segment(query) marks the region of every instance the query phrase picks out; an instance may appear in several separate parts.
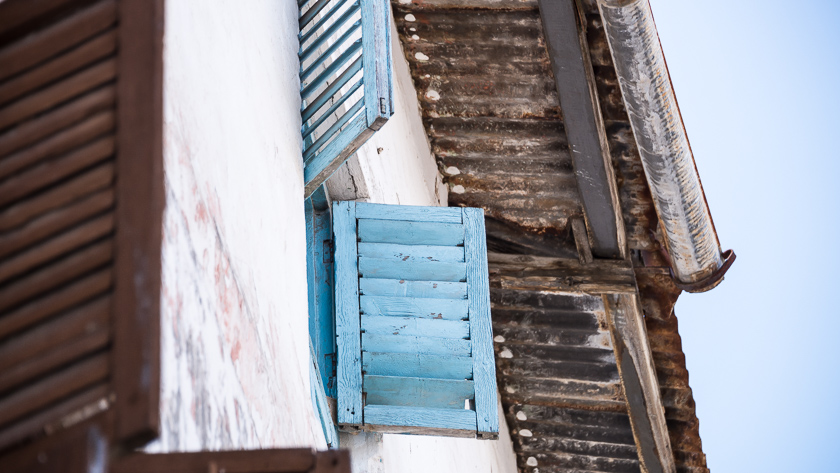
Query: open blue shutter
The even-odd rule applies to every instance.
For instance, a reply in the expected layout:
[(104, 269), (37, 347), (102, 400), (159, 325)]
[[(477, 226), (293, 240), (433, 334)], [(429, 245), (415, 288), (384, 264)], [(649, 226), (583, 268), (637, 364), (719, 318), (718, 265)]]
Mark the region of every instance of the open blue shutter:
[(335, 245), (336, 323), (338, 358), (338, 422), (343, 429), (486, 438), (498, 438), (498, 416), (494, 357), (493, 352), (484, 218), (482, 209), (399, 206), (335, 201), (333, 215)]
[(390, 53), (390, 16), (388, 0), (299, 0), (300, 17), (299, 22), (301, 99), (305, 195), (309, 196), (353, 153), (377, 130), (382, 126), (393, 113)]

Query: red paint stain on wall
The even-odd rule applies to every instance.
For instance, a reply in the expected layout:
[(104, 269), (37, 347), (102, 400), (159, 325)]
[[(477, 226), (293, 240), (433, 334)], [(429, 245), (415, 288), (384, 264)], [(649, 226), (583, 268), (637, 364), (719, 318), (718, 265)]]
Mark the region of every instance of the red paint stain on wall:
[(231, 359), (234, 363), (238, 360), (241, 348), (241, 345), (238, 339), (234, 344), (233, 348), (231, 350), (230, 355)]

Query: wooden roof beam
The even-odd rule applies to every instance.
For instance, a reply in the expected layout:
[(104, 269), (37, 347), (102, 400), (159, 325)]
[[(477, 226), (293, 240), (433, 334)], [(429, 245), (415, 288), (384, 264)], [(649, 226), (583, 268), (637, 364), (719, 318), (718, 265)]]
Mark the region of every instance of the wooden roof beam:
[(561, 110), (574, 165), (576, 178), (591, 242), (591, 249), (594, 256), (603, 258), (624, 259), (626, 250), (622, 215), (604, 126), (599, 104), (583, 23), (580, 19), (575, 0), (539, 0), (541, 17), (560, 101)]
[(648, 473), (676, 473), (676, 466), (670, 442), (666, 420), (650, 346), (645, 328), (638, 296), (634, 294), (608, 294), (603, 296), (604, 305), (622, 386), (627, 404), (632, 429), (642, 470)]
[(559, 258), (488, 252), (488, 258), (491, 287), (507, 289), (561, 293), (581, 293), (597, 295), (606, 294), (636, 294), (636, 284), (634, 271), (630, 263), (622, 260), (607, 260), (597, 259), (588, 264), (583, 264), (576, 258)]

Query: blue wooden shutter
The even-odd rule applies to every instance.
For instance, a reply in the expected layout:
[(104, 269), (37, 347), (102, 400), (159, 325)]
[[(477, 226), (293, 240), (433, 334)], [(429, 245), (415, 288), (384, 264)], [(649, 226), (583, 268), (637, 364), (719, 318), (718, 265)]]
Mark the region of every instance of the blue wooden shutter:
[(498, 416), (494, 356), (493, 352), (484, 218), (482, 209), (398, 206), (335, 201), (333, 215), (335, 253), (336, 323), (338, 358), (338, 421), (341, 428), (406, 433), (493, 438), (498, 437)]
[(299, 22), (301, 96), (302, 100), (302, 127), (305, 189), (305, 196), (309, 196), (393, 114), (390, 53), (390, 14), (387, 0), (299, 0), (300, 17)]

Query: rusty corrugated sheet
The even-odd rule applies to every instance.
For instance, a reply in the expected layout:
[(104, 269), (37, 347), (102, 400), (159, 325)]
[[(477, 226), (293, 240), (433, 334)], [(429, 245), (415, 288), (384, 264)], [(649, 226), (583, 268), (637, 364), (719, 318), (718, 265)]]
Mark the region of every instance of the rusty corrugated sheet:
[[(416, 87), (428, 136), (441, 171), (450, 187), (449, 204), (482, 207), (487, 213), (488, 245), (491, 251), (577, 258), (569, 220), (583, 215), (536, 0), (397, 0), (392, 0), (397, 27)], [(640, 472), (640, 468), (600, 297), (549, 294), (491, 288), (499, 385), (521, 472)], [(646, 251), (649, 261), (657, 260), (657, 219), (594, 1), (584, 0), (583, 6), (594, 73), (616, 175), (629, 249)], [(669, 433), (680, 473), (700, 473), (706, 471), (675, 318), (646, 319), (666, 411)], [(672, 295), (658, 279), (641, 296), (645, 307)]]

